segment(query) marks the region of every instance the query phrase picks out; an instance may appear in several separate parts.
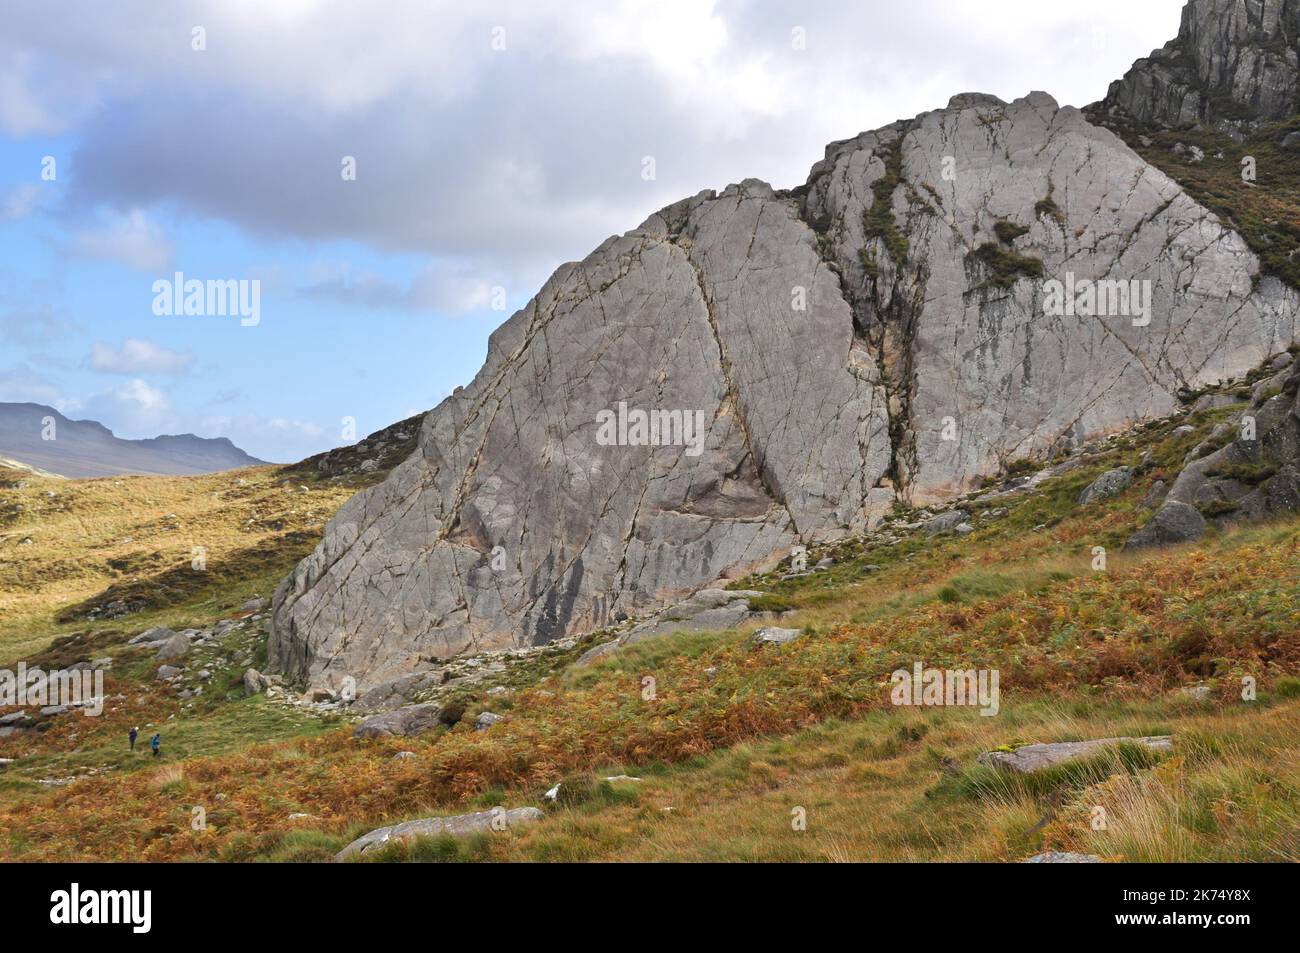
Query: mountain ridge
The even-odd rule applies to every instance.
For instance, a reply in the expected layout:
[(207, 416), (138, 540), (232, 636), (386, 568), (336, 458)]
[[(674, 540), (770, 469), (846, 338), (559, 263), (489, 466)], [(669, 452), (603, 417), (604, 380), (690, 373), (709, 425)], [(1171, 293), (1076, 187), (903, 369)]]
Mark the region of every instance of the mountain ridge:
[[(30, 402), (0, 403), (0, 455), (65, 477), (80, 478), (131, 474), (160, 475), (200, 474), (265, 463), (243, 451), (226, 437), (204, 438), (190, 433), (159, 436), (134, 440), (118, 437), (108, 428), (95, 420), (73, 420), (50, 406)], [(53, 423), (52, 430), (46, 426), (47, 419)], [(51, 433), (51, 439), (44, 438), (43, 433)]]

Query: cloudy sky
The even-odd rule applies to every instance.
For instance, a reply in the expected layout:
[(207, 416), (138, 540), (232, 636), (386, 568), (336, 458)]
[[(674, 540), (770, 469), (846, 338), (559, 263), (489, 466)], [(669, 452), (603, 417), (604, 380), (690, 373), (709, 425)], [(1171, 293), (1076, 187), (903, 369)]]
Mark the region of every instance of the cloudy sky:
[[(490, 331), (526, 302), (549, 273), (678, 198), (754, 176), (783, 188), (800, 184), (828, 142), (942, 105), (957, 91), (984, 91), (1010, 99), (1039, 88), (1074, 106), (1096, 101), (1131, 62), (1176, 35), (1182, 0), (1099, 0), (1055, 4), (1034, 0), (858, 0), (850, 3), (749, 0), (525, 0), (502, 2), (263, 0), (4, 1), (0, 58), (0, 401), (37, 401), (135, 438), (175, 431), (227, 437), (264, 460), (289, 461), (342, 442), (341, 420), (355, 417), (359, 436), (434, 404), (478, 370)], [(153, 283), (178, 272), (187, 278), (261, 281), (260, 322), (243, 327), (237, 317), (155, 315)], [(646, 156), (654, 157), (655, 179), (641, 175)], [(347, 156), (355, 159), (355, 179), (342, 174)]]

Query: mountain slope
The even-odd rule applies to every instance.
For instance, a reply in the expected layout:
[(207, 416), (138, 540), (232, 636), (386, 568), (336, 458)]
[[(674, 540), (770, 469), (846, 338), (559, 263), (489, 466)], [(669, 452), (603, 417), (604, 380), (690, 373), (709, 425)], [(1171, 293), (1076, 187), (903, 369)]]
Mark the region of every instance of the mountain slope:
[(162, 436), (139, 440), (129, 440), (117, 437), (101, 424), (89, 420), (73, 421), (52, 408), (34, 403), (0, 403), (0, 455), (63, 476), (77, 478), (130, 474), (177, 475), (208, 473), (265, 463), (241, 451), (227, 438), (201, 438), (191, 434)]

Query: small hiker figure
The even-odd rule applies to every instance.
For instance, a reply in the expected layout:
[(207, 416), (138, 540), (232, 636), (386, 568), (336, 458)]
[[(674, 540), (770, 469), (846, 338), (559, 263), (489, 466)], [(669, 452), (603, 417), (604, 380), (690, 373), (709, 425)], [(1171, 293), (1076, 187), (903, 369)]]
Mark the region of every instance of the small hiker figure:
[(133, 727), (129, 732), (130, 751), (134, 751), (134, 747), (138, 736), (138, 727)]
[(161, 737), (160, 733), (156, 733), (152, 738), (150, 742), (150, 746), (154, 757), (158, 757), (160, 753)]

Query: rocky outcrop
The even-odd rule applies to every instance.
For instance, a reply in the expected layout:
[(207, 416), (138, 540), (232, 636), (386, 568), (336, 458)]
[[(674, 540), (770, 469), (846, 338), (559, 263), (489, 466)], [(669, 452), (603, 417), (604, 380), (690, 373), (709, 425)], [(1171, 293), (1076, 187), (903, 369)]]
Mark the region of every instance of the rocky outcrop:
[(1101, 107), (1108, 111), (1121, 111), (1144, 123), (1175, 128), (1205, 123), (1230, 128), (1233, 123), (1278, 120), (1300, 111), (1300, 0), (1191, 0), (1183, 10), (1179, 36), (1137, 63), (1123, 78), (1112, 84)]
[(1256, 383), (1242, 412), (1221, 423), (1202, 444), (1194, 449), (1154, 518), (1126, 543), (1126, 549), (1193, 541), (1202, 537), (1209, 522), (1221, 526), (1231, 523), (1260, 520), (1300, 511), (1300, 364), (1279, 360), (1274, 363), (1283, 370)]
[(314, 553), (281, 585), (272, 604), (271, 664), (296, 680), (337, 688), (349, 675), (361, 690), (420, 671), (455, 653), (542, 643), (600, 628), (617, 614), (638, 615), (722, 579), (773, 564), (793, 548), (869, 528), (897, 502), (920, 505), (949, 500), (1018, 459), (1044, 456), (1180, 407), (1178, 394), (1241, 375), (1297, 339), (1297, 295), (1274, 278), (1259, 278), (1259, 263), (1239, 237), (1111, 133), (1040, 92), (1010, 103), (976, 93), (955, 97), (948, 107), (831, 145), (803, 187), (786, 194), (753, 180), (678, 202), (556, 272), (533, 300), (492, 335), (486, 364), (473, 381), (424, 417), (415, 454), (339, 510)]

